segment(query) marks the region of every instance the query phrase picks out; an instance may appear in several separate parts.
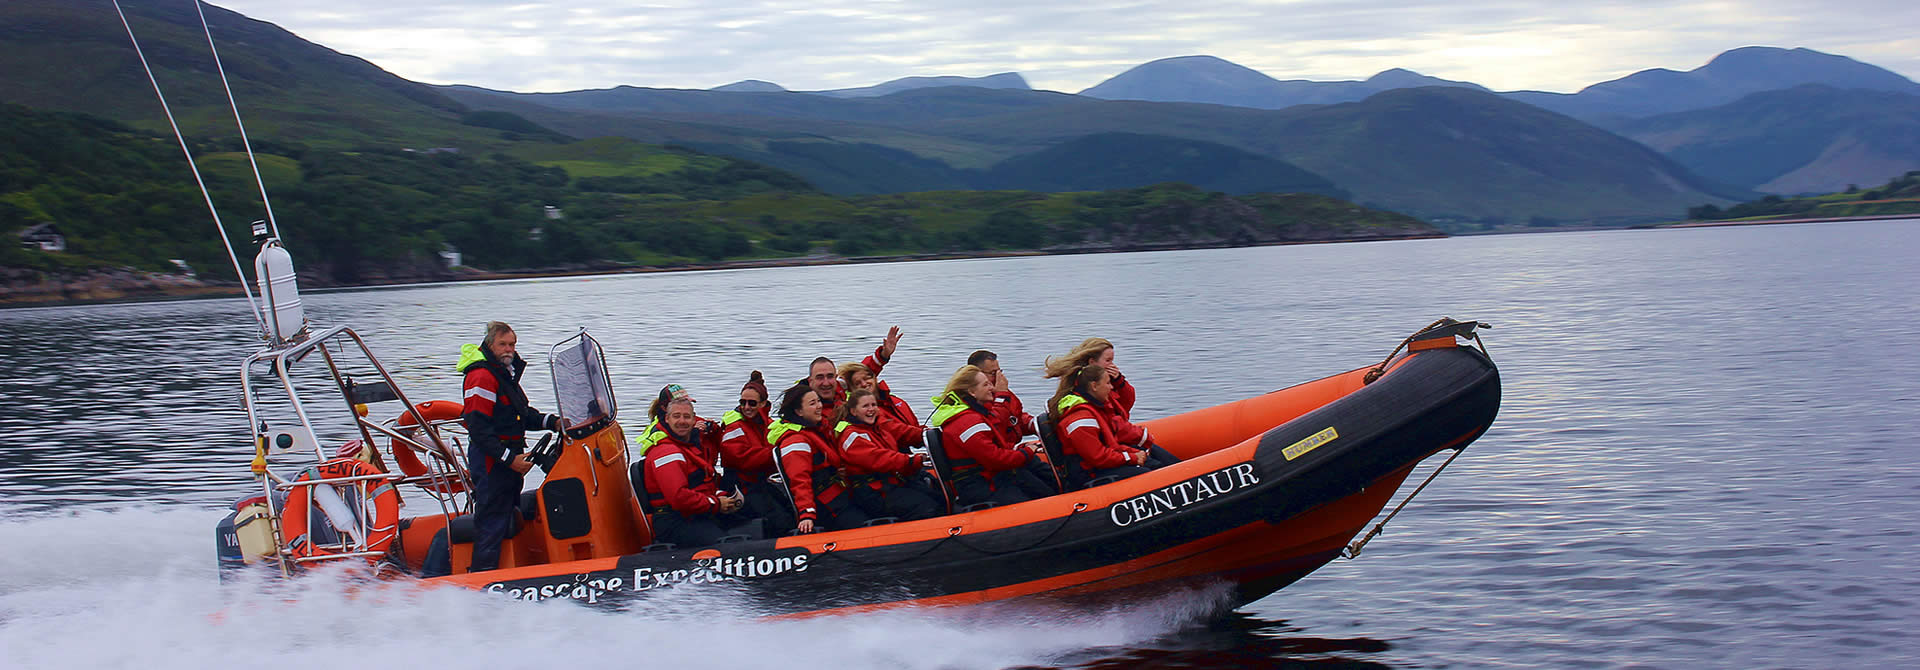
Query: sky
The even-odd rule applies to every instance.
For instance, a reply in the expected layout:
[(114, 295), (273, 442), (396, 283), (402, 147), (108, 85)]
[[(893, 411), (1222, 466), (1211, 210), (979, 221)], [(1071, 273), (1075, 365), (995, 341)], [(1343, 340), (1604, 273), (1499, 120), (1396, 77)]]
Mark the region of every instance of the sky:
[(1502, 91), (1527, 89), (1566, 92), (1649, 68), (1694, 69), (1724, 50), (1753, 45), (1808, 48), (1850, 57), (1920, 80), (1920, 3), (1913, 0), (1726, 0), (1715, 2), (1600, 0), (1549, 3), (1538, 0), (1143, 0), (1051, 2), (1027, 0), (814, 1), (728, 0), (571, 0), (565, 3), (511, 0), (213, 0), (215, 4), (280, 26), (313, 42), (363, 58), (407, 79), (436, 84), (467, 84), (526, 93), (626, 86), (708, 88), (746, 79), (768, 80), (797, 91), (865, 86), (905, 76), (1022, 74), (1034, 88), (1076, 93), (1143, 62), (1206, 53), (1283, 79), (1348, 80), (1397, 67)]

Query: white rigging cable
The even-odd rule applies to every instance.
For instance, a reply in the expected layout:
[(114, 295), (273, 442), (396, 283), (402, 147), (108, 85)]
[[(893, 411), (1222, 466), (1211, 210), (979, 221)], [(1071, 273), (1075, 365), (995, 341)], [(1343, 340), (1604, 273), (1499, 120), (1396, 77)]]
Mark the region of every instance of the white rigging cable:
[(280, 235), (262, 177), (234, 96), (213, 38), (203, 8), (204, 3), (199, 0), (195, 0), (195, 5), (222, 84), (230, 103), (248, 159), (258, 186), (269, 225), (273, 236), (279, 239)]
[(166, 117), (187, 160), (192, 174), (201, 191), (216, 225), (216, 229), (234, 267), (257, 324), (263, 333), (269, 332), (265, 318), (248, 285), (247, 277), (227, 235), (209, 191), (198, 169), (191, 152), (163, 94), (151, 67), (118, 0), (111, 1), (129, 36), (138, 57), (155, 91)]

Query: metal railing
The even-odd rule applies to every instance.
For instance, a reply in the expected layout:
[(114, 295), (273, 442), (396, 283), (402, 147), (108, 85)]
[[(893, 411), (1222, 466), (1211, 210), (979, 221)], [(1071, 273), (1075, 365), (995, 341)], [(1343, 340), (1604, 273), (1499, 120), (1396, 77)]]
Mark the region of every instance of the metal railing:
[[(315, 545), (341, 551), (320, 556), (294, 556), (283, 524), (278, 493), (289, 493), (298, 487), (353, 485), (361, 490), (362, 504), (357, 506), (357, 528), (362, 542), (374, 532), (388, 528), (373, 528), (371, 496), (367, 496), (363, 482), (377, 480), (419, 485), (435, 499), (448, 518), (471, 507), (470, 495), (464, 505), (454, 483), (471, 491), (471, 479), (458, 454), (441, 435), (440, 422), (429, 421), (404, 393), (361, 336), (345, 325), (329, 327), (303, 340), (252, 354), (241, 365), (241, 388), (250, 429), (257, 449), (255, 471), (265, 496), (278, 565), (285, 576), (297, 565), (351, 558), (377, 558), (385, 552), (368, 551), (363, 547), (349, 547), (352, 534), (337, 528), (350, 538), (339, 545)], [(267, 445), (256, 394), (261, 391), (253, 377), (262, 366), (273, 381), (268, 383), (283, 390), (306, 442), (312, 446), (316, 464), (330, 460), (314, 428), (313, 417), (294, 380), (293, 366), (316, 352), (320, 353), (330, 379), (365, 444), (376, 449), (375, 433), (392, 438), (392, 445), (428, 454), (429, 474), (413, 477), (395, 473), (289, 480), (273, 472), (265, 460)], [(334, 346), (344, 354), (352, 347), (371, 366), (375, 374), (390, 387), (415, 424), (407, 430), (366, 419), (356, 411), (350, 391), (351, 381), (335, 358)]]

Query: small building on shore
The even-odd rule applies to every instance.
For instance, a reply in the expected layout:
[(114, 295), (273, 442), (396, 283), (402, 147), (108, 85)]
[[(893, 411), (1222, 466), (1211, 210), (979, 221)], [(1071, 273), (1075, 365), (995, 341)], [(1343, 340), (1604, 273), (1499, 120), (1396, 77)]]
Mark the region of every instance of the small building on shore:
[(25, 229), (19, 233), (21, 244), (25, 248), (57, 253), (66, 251), (66, 242), (64, 236), (52, 222), (45, 222)]
[(443, 244), (438, 254), (439, 258), (443, 261), (445, 268), (451, 268), (461, 266), (463, 261), (462, 254), (453, 246), (449, 244)]

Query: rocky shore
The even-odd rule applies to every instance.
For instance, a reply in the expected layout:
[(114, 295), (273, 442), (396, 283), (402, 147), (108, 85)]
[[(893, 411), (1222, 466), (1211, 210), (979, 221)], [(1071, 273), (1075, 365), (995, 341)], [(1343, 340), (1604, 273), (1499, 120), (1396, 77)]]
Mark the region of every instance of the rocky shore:
[(181, 298), (241, 294), (240, 287), (229, 282), (207, 282), (183, 275), (141, 271), (128, 268), (95, 269), (66, 274), (58, 274), (23, 268), (0, 268), (0, 305), (13, 306), (51, 305)]

